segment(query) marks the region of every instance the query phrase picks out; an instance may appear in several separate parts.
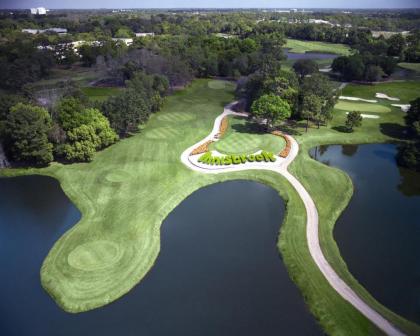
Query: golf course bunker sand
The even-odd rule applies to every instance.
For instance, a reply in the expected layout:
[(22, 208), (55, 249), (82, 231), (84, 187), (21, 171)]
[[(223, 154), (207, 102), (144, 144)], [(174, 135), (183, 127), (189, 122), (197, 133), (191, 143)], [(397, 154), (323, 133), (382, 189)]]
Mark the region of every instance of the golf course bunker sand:
[(106, 240), (98, 240), (85, 243), (76, 247), (68, 256), (68, 262), (71, 267), (84, 271), (95, 271), (111, 267), (118, 262), (122, 255), (122, 251), (116, 243)]
[[(363, 118), (374, 119), (378, 119), (379, 117), (378, 115), (368, 114), (361, 114), (362, 119)], [(346, 116), (348, 113), (350, 112), (346, 112)]]
[(147, 139), (156, 140), (162, 140), (173, 139), (178, 138), (182, 136), (182, 131), (172, 127), (158, 127), (150, 130), (144, 133), (144, 135)]
[(410, 109), (411, 105), (409, 104), (391, 104), (391, 106), (400, 108), (403, 112), (407, 112)]
[(105, 175), (105, 180), (109, 182), (116, 183), (120, 183), (125, 182), (131, 179), (132, 177), (129, 173), (123, 170), (114, 170)]
[(209, 88), (218, 90), (225, 89), (226, 85), (224, 81), (221, 81), (213, 80), (208, 82), (208, 86)]
[(195, 115), (193, 113), (181, 112), (175, 112), (173, 113), (168, 113), (162, 114), (157, 117), (158, 120), (166, 122), (180, 123), (188, 121), (193, 120), (195, 119)]
[(373, 100), (365, 99), (357, 97), (343, 96), (339, 96), (339, 99), (344, 100), (356, 101), (360, 101), (370, 103), (375, 103), (379, 102), (377, 100)]
[(375, 97), (377, 98), (386, 99), (392, 101), (399, 101), (400, 99), (395, 97), (391, 97), (383, 93), (376, 93)]

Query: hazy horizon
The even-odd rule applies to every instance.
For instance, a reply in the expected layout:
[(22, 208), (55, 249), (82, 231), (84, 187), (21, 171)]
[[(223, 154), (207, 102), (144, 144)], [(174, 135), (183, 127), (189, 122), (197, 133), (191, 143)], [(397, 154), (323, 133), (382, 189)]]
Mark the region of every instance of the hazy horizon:
[(0, 0), (0, 9), (28, 9), (32, 7), (45, 7), (51, 9), (173, 9), (177, 8), (184, 9), (192, 8), (227, 9), (263, 8), (272, 9), (280, 8), (333, 9), (399, 9), (420, 8), (420, 0), (403, 0), (399, 1), (391, 0), (372, 0), (368, 2), (364, 0), (353, 0), (350, 5), (348, 0), (334, 0), (336, 1), (322, 0), (315, 1), (311, 0), (295, 1), (257, 0), (197, 0), (193, 1), (189, 0), (160, 0), (158, 6), (155, 1), (146, 0), (141, 2), (133, 0), (72, 0), (52, 1), (54, 0)]

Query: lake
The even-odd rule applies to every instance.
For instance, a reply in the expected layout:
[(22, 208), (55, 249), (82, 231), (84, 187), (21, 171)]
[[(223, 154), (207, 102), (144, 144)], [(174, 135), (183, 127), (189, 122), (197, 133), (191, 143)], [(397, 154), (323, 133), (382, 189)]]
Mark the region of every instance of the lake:
[(289, 278), (276, 246), (278, 232), (284, 217), (284, 203), (274, 189), (252, 181), (234, 181), (211, 185), (195, 192), (178, 206), (163, 223), (161, 233), (161, 252), (154, 266), (144, 280), (125, 296), (105, 307), (79, 314), (69, 314), (61, 310), (41, 287), (39, 273), (42, 262), (55, 241), (80, 219), (80, 213), (64, 194), (56, 180), (41, 176), (27, 176), (0, 180), (0, 298), (0, 335), (48, 335), (184, 335), (321, 335), (322, 331), (308, 310), (297, 288)]
[(335, 225), (334, 236), (344, 260), (353, 276), (380, 302), (391, 310), (412, 321), (420, 323), (420, 173), (398, 167), (395, 160), (396, 146), (391, 144), (372, 144), (356, 146), (323, 146), (311, 150), (311, 155), (320, 161), (343, 170), (348, 173), (354, 183), (354, 195), (349, 205)]
[(310, 59), (332, 59), (330, 60), (337, 58), (339, 55), (328, 53), (310, 52), (302, 53), (298, 53), (290, 52), (289, 49), (284, 49), (283, 52), (286, 57), (287, 55), (287, 59), (289, 60)]

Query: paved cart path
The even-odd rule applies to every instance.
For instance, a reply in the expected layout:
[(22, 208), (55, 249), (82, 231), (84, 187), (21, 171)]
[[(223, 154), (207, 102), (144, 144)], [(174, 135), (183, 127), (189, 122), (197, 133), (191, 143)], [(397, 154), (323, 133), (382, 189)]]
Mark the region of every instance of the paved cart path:
[(291, 142), (291, 150), (289, 154), (286, 158), (278, 158), (275, 163), (256, 162), (225, 166), (205, 166), (197, 164), (197, 158), (201, 155), (190, 156), (191, 151), (195, 148), (209, 140), (213, 140), (218, 141), (215, 137), (219, 130), (220, 124), (223, 118), (229, 115), (245, 116), (248, 114), (234, 112), (231, 108), (237, 102), (233, 102), (225, 107), (223, 113), (215, 119), (214, 126), (210, 134), (202, 140), (185, 150), (181, 155), (181, 161), (189, 168), (196, 171), (213, 174), (244, 170), (255, 169), (269, 170), (279, 173), (287, 179), (297, 191), (303, 202), (305, 207), (307, 216), (306, 231), (307, 242), (311, 256), (316, 264), (331, 286), (347, 301), (351, 304), (367, 318), (385, 333), (389, 335), (405, 335), (381, 315), (360, 298), (339, 276), (325, 258), (320, 246), (318, 233), (319, 227), (318, 213), (314, 201), (303, 186), (287, 169), (290, 163), (294, 160), (298, 153), (299, 149), (299, 145), (293, 137), (288, 136)]

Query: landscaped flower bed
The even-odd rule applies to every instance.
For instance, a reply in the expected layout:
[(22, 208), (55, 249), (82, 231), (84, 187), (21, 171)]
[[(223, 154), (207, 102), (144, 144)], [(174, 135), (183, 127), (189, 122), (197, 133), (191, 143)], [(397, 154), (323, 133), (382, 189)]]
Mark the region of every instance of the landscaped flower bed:
[(287, 157), (289, 154), (291, 147), (291, 143), (289, 137), (277, 130), (273, 131), (272, 130), (271, 134), (282, 137), (285, 141), (286, 143), (285, 147), (278, 155), (283, 158)]
[(214, 142), (211, 140), (209, 140), (207, 141), (196, 148), (190, 153), (190, 156), (193, 155), (201, 154), (209, 151), (209, 145)]
[(223, 136), (226, 131), (228, 127), (228, 118), (225, 116), (222, 120), (220, 124), (219, 131), (216, 135), (215, 138), (219, 139), (220, 138)]

